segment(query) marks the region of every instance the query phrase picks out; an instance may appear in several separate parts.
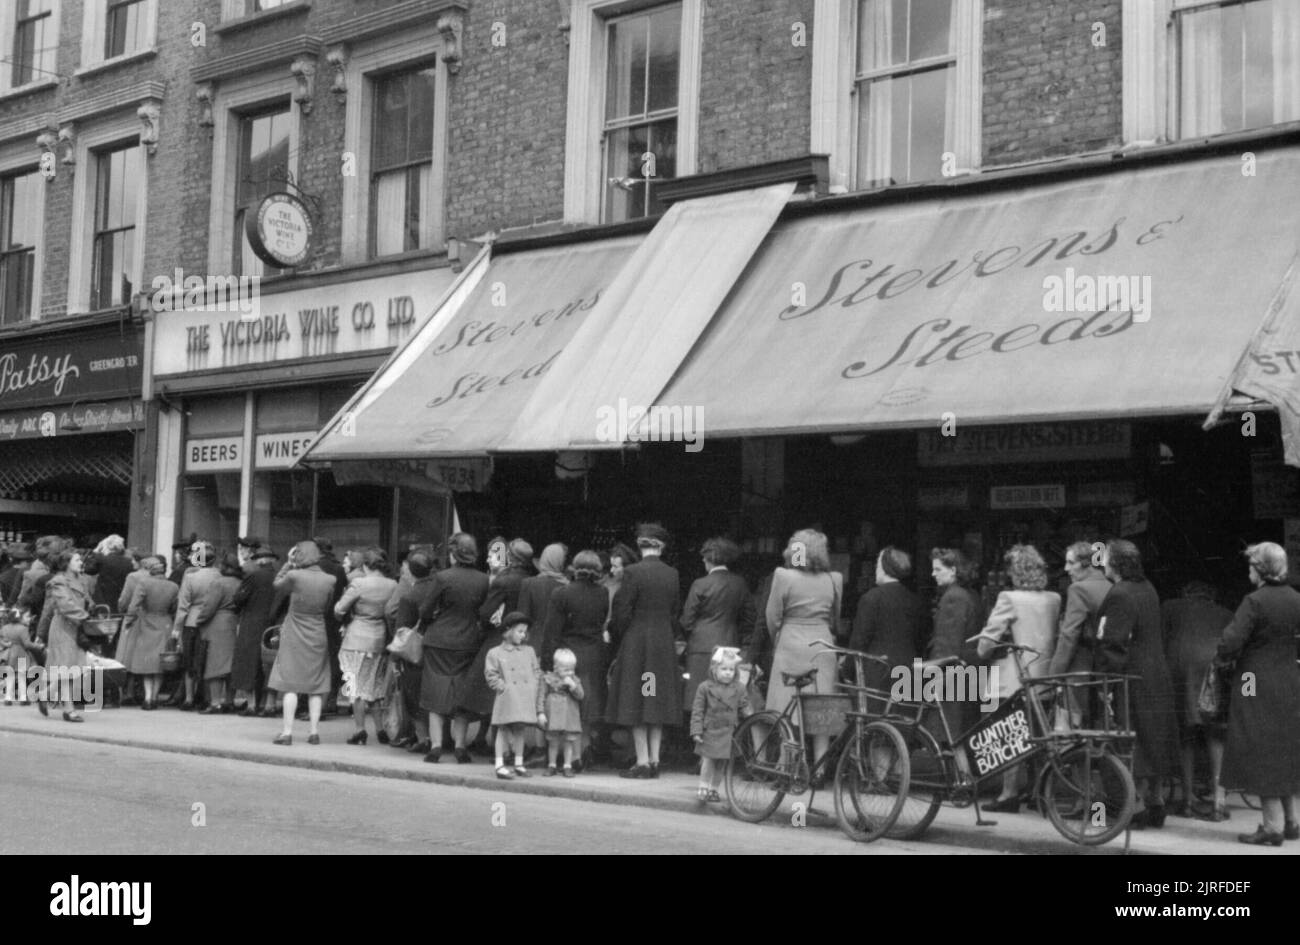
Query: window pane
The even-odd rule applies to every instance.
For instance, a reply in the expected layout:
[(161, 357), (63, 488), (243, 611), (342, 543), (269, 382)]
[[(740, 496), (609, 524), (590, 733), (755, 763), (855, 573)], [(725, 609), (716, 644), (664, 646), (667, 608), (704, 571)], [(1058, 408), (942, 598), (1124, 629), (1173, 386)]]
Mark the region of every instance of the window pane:
[(681, 8), (675, 6), (653, 13), (650, 17), (649, 61), (648, 66), (648, 96), (647, 111), (677, 107), (680, 56)]
[(1248, 3), (1242, 8), (1243, 22), (1243, 116), (1241, 128), (1251, 128), (1271, 124), (1274, 120), (1274, 82), (1275, 66), (1273, 54), (1274, 4), (1265, 2)]
[(37, 187), (44, 183), (37, 172), (12, 177), (5, 181), (3, 197), (4, 226), (3, 243), (0, 248), (6, 249), (35, 245), (41, 224), (36, 212)]
[(949, 66), (897, 78), (888, 77), (864, 83), (860, 88), (857, 158), (857, 185), (867, 187), (934, 179), (941, 175), (943, 153), (953, 147), (947, 136), (948, 114), (951, 107), (955, 69)]
[(288, 168), (289, 146), (289, 111), (285, 110), (241, 119), (241, 156), (238, 170), (237, 203), (242, 207), (272, 192), (282, 189)]
[(405, 171), (393, 171), (376, 177), (372, 197), (375, 231), (375, 254), (380, 256), (404, 252), (404, 207), (406, 188)]
[(949, 54), (951, 50), (950, 33), (952, 0), (912, 0), (909, 33), (909, 57), (914, 60)]
[(947, 91), (949, 77), (954, 75), (952, 68), (922, 72), (911, 77), (911, 129), (907, 179), (912, 181), (937, 179), (942, 176), (942, 154), (948, 148), (945, 138)]
[(858, 19), (858, 71), (862, 73), (886, 67), (905, 60), (906, 48), (906, 2), (898, 0), (860, 0)]
[(408, 152), (410, 129), (409, 115), (410, 103), (409, 74), (404, 73), (379, 79), (376, 90), (376, 117), (372, 161), (376, 169), (383, 169), (404, 163)]
[[(663, 208), (654, 196), (654, 183), (675, 178), (676, 162), (676, 119), (622, 129), (609, 134), (607, 144), (607, 179), (614, 178), (620, 183), (607, 183), (606, 221), (626, 220), (662, 212)], [(654, 155), (654, 174), (648, 178), (643, 172), (649, 168), (642, 156), (648, 152)]]
[(649, 16), (637, 16), (610, 24), (606, 103), (606, 121), (644, 114), (646, 98), (646, 65)]
[(432, 159), (433, 148), (435, 69), (429, 68), (413, 73), (410, 79), (410, 132), (407, 161), (422, 161)]
[(31, 309), (35, 256), (34, 249), (6, 254), (0, 258), (0, 323), (7, 324), (25, 321), (31, 317)]

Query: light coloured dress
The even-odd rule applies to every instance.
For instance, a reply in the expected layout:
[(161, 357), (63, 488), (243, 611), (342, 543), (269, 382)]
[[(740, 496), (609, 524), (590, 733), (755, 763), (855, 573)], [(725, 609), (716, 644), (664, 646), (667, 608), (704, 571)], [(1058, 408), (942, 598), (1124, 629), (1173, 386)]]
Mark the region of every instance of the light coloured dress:
[(146, 572), (135, 581), (127, 580), (133, 594), (125, 610), (133, 618), (133, 641), (127, 660), (123, 661), (131, 674), (152, 675), (161, 673), (160, 658), (166, 647), (173, 621), (172, 616), (176, 608), (179, 589), (175, 583), (160, 576), (151, 575)]
[(223, 576), (213, 583), (208, 596), (208, 607), (212, 608), (211, 617), (200, 625), (200, 637), (209, 645), (203, 673), (204, 680), (220, 679), (231, 675), (238, 625), (238, 616), (235, 604), (235, 597), (239, 590), (242, 579), (231, 576)]
[(324, 615), (332, 607), (335, 584), (334, 576), (314, 565), (304, 568), (283, 569), (274, 582), (274, 587), (290, 592), (289, 610), (281, 625), (280, 644), (267, 686), (281, 693), (305, 693), (311, 695), (327, 695), (331, 688), (329, 654)]
[(397, 585), (396, 581), (377, 572), (355, 577), (334, 609), (341, 621), (351, 615), (339, 652), (339, 663), (345, 692), (350, 698), (374, 701), (384, 698), (388, 686), (389, 662), (384, 649), (387, 632), (385, 609)]
[(795, 689), (784, 684), (782, 674), (798, 675), (816, 669), (815, 688), (811, 687), (806, 692), (832, 693), (835, 680), (836, 664), (833, 654), (823, 648), (810, 646), (813, 641), (834, 642), (833, 627), (838, 625), (842, 596), (842, 576), (836, 572), (816, 572), (799, 569), (777, 568), (774, 573), (772, 589), (766, 605), (766, 621), (776, 640), (771, 676), (765, 707), (781, 713), (796, 694)]
[(576, 684), (572, 692), (564, 685), (563, 678), (555, 672), (543, 674), (538, 690), (536, 712), (545, 714), (547, 718), (546, 732), (549, 739), (561, 739), (568, 735), (576, 735), (582, 732), (581, 702), (586, 698), (580, 679), (574, 675)]

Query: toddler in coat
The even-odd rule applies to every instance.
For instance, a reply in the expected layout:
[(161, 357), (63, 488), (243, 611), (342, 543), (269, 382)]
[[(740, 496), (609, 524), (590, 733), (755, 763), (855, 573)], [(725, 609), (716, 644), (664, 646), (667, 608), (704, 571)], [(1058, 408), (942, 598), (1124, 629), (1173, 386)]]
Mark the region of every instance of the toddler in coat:
[[(511, 612), (502, 619), (502, 644), (488, 651), (484, 671), (488, 686), (496, 693), (491, 722), (497, 729), (495, 747), (496, 776), (504, 780), (530, 776), (523, 763), (527, 726), (545, 723), (545, 718), (538, 710), (541, 669), (536, 653), (525, 641), (529, 627), (529, 619), (519, 612)], [(507, 747), (514, 752), (515, 764), (513, 771), (505, 765), (504, 758)]]
[(44, 645), (32, 640), (21, 611), (14, 609), (4, 611), (0, 617), (0, 667), (7, 667), (12, 671), (0, 674), (0, 685), (5, 705), (10, 705), (18, 695), (17, 676), (42, 663), (41, 653)]
[(570, 649), (558, 648), (553, 655), (554, 672), (544, 674), (539, 688), (537, 708), (541, 723), (545, 727), (548, 745), (548, 763), (547, 776), (557, 775), (557, 759), (561, 743), (564, 749), (563, 774), (565, 778), (574, 776), (573, 763), (582, 729), (580, 701), (586, 696), (576, 673), (576, 656)]
[(690, 733), (696, 745), (695, 751), (701, 758), (700, 780), (696, 795), (703, 801), (721, 801), (717, 788), (720, 781), (724, 762), (730, 757), (732, 737), (740, 720), (751, 714), (745, 689), (736, 678), (740, 661), (738, 648), (718, 646), (714, 649), (710, 663), (710, 678), (702, 683), (697, 690), (691, 714)]

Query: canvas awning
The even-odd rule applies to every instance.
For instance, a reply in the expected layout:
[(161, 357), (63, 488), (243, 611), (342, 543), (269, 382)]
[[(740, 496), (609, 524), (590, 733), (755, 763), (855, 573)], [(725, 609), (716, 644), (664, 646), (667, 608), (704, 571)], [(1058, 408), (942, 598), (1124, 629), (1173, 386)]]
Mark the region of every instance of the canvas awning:
[(1026, 189), (999, 189), (799, 217), (778, 223), (658, 403), (701, 408), (709, 437), (935, 426), (950, 417), (956, 424), (1195, 413), (1210, 410), (1260, 323), (1300, 243), (1300, 220), (1282, 195), (1300, 194), (1300, 150), (1258, 151), (1251, 177), (1240, 160), (1221, 156), (1060, 180)]

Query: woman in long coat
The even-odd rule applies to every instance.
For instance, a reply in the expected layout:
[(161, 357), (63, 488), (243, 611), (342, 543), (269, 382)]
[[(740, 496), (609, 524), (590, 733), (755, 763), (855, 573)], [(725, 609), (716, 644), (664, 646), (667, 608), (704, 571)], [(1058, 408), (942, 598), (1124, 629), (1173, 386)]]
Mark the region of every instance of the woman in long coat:
[[(534, 552), (527, 541), (518, 538), (507, 543), (504, 539), (494, 539), (489, 545), (489, 563), (491, 574), (488, 593), (479, 611), (480, 622), (488, 631), (469, 673), (456, 711), (484, 720), (475, 742), (489, 748), (486, 729), (493, 711), (496, 694), (487, 683), (485, 669), (487, 652), (499, 643), (500, 624), (505, 615), (517, 611), (522, 586), (528, 578)], [(468, 750), (456, 755), (458, 762), (468, 763), (470, 756)]]
[(225, 554), (220, 561), (220, 577), (213, 584), (205, 599), (203, 614), (199, 624), (200, 638), (208, 646), (203, 675), (209, 691), (208, 706), (199, 714), (218, 714), (232, 711), (228, 682), (232, 667), (238, 626), (238, 616), (234, 599), (241, 585), (242, 570), (235, 554)]
[[(257, 546), (243, 564), (244, 575), (233, 601), (239, 620), (230, 680), (239, 700), (242, 695), (243, 706), (237, 706), (240, 716), (258, 715), (258, 690), (265, 687), (261, 648), (262, 635), (274, 622), (273, 616), (278, 595), (274, 585), (276, 574), (273, 563), (279, 558), (268, 546)], [(270, 717), (275, 715), (273, 690), (267, 688), (266, 704), (260, 715)]]
[(1139, 797), (1145, 806), (1132, 817), (1134, 827), (1162, 827), (1166, 815), (1159, 783), (1176, 772), (1179, 736), (1172, 683), (1164, 655), (1159, 597), (1143, 573), (1140, 554), (1133, 542), (1113, 540), (1107, 543), (1104, 561), (1106, 575), (1113, 583), (1099, 611), (1098, 642), (1093, 652), (1096, 672), (1125, 673), (1140, 678), (1129, 681), (1129, 691), (1132, 702), (1132, 719), (1137, 739), (1133, 769)]
[[(900, 666), (911, 672), (912, 662), (921, 655), (928, 629), (929, 618), (924, 603), (919, 596), (903, 583), (913, 575), (912, 561), (907, 553), (891, 546), (880, 551), (876, 565), (876, 586), (864, 594), (859, 601), (850, 638), (849, 649), (886, 657), (889, 661), (888, 667), (869, 660), (864, 665), (866, 678), (863, 684), (875, 690), (888, 692), (891, 688), (892, 670)], [(818, 665), (824, 665), (828, 661), (823, 656)]]
[(728, 567), (740, 557), (740, 549), (727, 538), (715, 537), (706, 542), (701, 550), (701, 558), (708, 574), (692, 583), (682, 613), (681, 624), (687, 638), (686, 663), (688, 676), (684, 700), (685, 707), (694, 707), (696, 690), (710, 675), (710, 663), (715, 646), (738, 647), (741, 641), (741, 627), (750, 628), (754, 620), (755, 607), (748, 585), (743, 577), (730, 571)]
[(617, 653), (610, 681), (606, 717), (611, 724), (631, 728), (636, 755), (636, 765), (619, 776), (633, 778), (657, 778), (663, 725), (681, 725), (682, 712), (675, 641), (681, 609), (679, 573), (659, 558), (670, 536), (658, 525), (643, 525), (638, 531), (637, 544), (643, 560), (625, 569), (620, 587), (614, 599), (610, 631)]
[[(776, 569), (766, 608), (766, 623), (776, 643), (765, 707), (779, 713), (796, 697), (796, 690), (784, 682), (783, 674), (800, 675), (815, 670), (814, 687), (809, 692), (830, 693), (834, 688), (836, 669), (834, 655), (822, 648), (812, 646), (813, 641), (833, 643), (838, 629), (842, 603), (842, 575), (831, 571), (826, 535), (811, 529), (796, 532), (790, 539), (784, 555), (791, 567)], [(815, 757), (823, 757), (829, 746), (829, 735), (813, 736)]]
[(128, 672), (142, 676), (144, 684), (144, 700), (141, 707), (145, 710), (157, 709), (157, 696), (162, 683), (161, 655), (166, 647), (179, 592), (177, 585), (164, 577), (166, 566), (161, 556), (149, 556), (143, 560), (141, 569), (127, 580), (133, 594), (124, 610), (132, 619), (134, 640), (131, 646), (126, 667)]
[(485, 636), (479, 620), (479, 612), (487, 596), (489, 585), (488, 576), (474, 567), (479, 554), (473, 536), (458, 532), (447, 539), (451, 566), (434, 575), (433, 587), (420, 610), (420, 624), (425, 628), (423, 636), (423, 670), (419, 706), (429, 714), (431, 748), (423, 760), (436, 764), (440, 759), (446, 718), (451, 715), (451, 732), (458, 761), (468, 757), (466, 742), (469, 718), (456, 712), (467, 686), (468, 676)]
[[(977, 663), (976, 645), (966, 641), (979, 634), (984, 625), (983, 607), (979, 597), (971, 588), (975, 578), (975, 567), (961, 550), (949, 548), (936, 548), (931, 551), (931, 572), (939, 591), (933, 619), (933, 633), (925, 656), (932, 661), (957, 658), (967, 663)], [(957, 739), (976, 721), (975, 694), (967, 693), (966, 700), (947, 699), (940, 704), (953, 739)], [(929, 729), (941, 743), (945, 736), (938, 725)], [(955, 759), (959, 765), (965, 764), (965, 752), (955, 752)], [(932, 726), (938, 719), (931, 713)]]
[(573, 652), (577, 661), (576, 672), (583, 695), (580, 705), (580, 713), (582, 724), (581, 761), (575, 764), (575, 771), (590, 763), (589, 749), (595, 724), (602, 721), (606, 698), (607, 648), (603, 638), (607, 609), (607, 594), (600, 582), (603, 570), (599, 554), (590, 550), (583, 550), (574, 558), (574, 580), (556, 591), (550, 597), (548, 614), (543, 637), (553, 648), (547, 655), (548, 661), (557, 649), (564, 648)]
[(1297, 646), (1300, 641), (1300, 593), (1286, 584), (1287, 559), (1285, 550), (1272, 542), (1250, 546), (1245, 553), (1250, 563), (1250, 580), (1257, 589), (1245, 598), (1224, 633), (1217, 652), (1220, 661), (1237, 661), (1233, 670), (1223, 780), (1224, 786), (1260, 796), (1264, 820), (1255, 833), (1238, 835), (1241, 843), (1280, 846), (1283, 839), (1300, 840), (1300, 824), (1297, 820), (1296, 795), (1300, 793), (1300, 671), (1297, 667)]
[(568, 550), (564, 544), (554, 543), (545, 547), (537, 562), (538, 574), (525, 580), (520, 590), (518, 605), (519, 612), (529, 619), (530, 627), (529, 643), (536, 651), (544, 671), (551, 671), (550, 655), (558, 645), (545, 637), (550, 600), (553, 594), (570, 582), (564, 571)]
[(220, 591), (217, 586), (222, 577), (213, 545), (205, 541), (196, 541), (191, 547), (190, 561), (192, 566), (182, 576), (173, 628), (173, 637), (179, 639), (185, 678), (185, 701), (180, 708), (187, 711), (195, 708), (196, 683), (205, 678), (206, 653), (208, 646), (203, 641), (201, 628), (215, 613), (220, 603)]
[(46, 671), (49, 684), (60, 691), (46, 693), (62, 702), (64, 721), (83, 722), (84, 718), (74, 707), (69, 677), (89, 664), (86, 653), (77, 643), (78, 628), (89, 617), (93, 603), (81, 579), (83, 559), (77, 551), (62, 551), (50, 559), (52, 575), (47, 584), (41, 622), (47, 633)]
[(280, 644), (267, 686), (283, 694), (283, 731), (274, 740), (274, 744), (291, 745), (293, 724), (299, 693), (307, 693), (309, 700), (309, 744), (319, 744), (318, 727), (323, 701), (331, 688), (329, 652), (325, 621), (325, 614), (334, 604), (335, 576), (320, 568), (321, 551), (314, 541), (301, 541), (291, 550), (273, 585), (278, 590), (283, 589), (290, 594), (288, 611), (281, 625)]
[(388, 634), (384, 612), (388, 601), (397, 585), (397, 581), (388, 576), (386, 554), (378, 548), (370, 548), (359, 554), (360, 568), (334, 609), (335, 615), (347, 624), (339, 654), (339, 661), (344, 683), (350, 690), (355, 731), (348, 744), (366, 744), (365, 715), (368, 708), (373, 713), (377, 739), (382, 744), (387, 744), (389, 739), (378, 713), (378, 704), (387, 691), (390, 671), (385, 646)]

